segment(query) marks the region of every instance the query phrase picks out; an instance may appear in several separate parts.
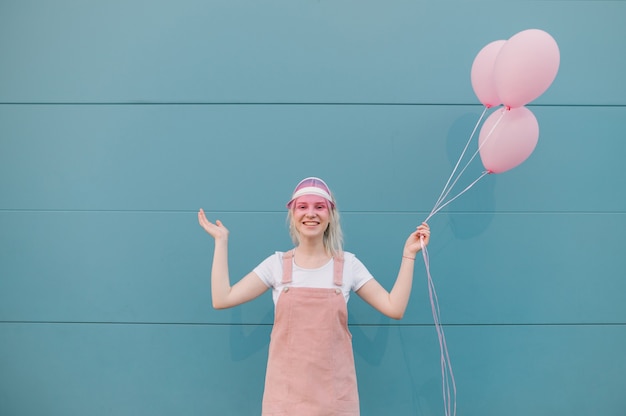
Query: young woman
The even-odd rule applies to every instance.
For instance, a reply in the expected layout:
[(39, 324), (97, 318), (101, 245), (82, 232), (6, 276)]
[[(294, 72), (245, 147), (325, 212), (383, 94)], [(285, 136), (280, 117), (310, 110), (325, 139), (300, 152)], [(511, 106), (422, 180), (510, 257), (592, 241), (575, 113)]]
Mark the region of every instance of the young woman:
[(347, 301), (352, 290), (369, 304), (388, 317), (401, 320), (406, 309), (411, 291), (416, 254), (429, 243), (430, 231), (426, 223), (421, 224), (406, 240), (401, 258), (400, 270), (390, 293), (378, 283), (355, 255), (342, 250), (342, 234), (335, 200), (326, 183), (319, 178), (311, 177), (303, 180), (297, 185), (287, 205), (290, 233), (296, 247), (288, 252), (277, 252), (266, 259), (249, 274), (231, 287), (228, 268), (228, 230), (220, 221), (210, 222), (201, 208), (198, 214), (199, 223), (215, 240), (214, 254), (211, 274), (212, 304), (217, 309), (233, 307), (256, 298), (271, 288), (275, 305), (275, 319), (270, 342), (263, 403), (263, 416), (293, 415), (297, 416), (320, 415), (335, 415), (350, 416), (359, 415), (359, 403), (351, 337), (347, 323)]

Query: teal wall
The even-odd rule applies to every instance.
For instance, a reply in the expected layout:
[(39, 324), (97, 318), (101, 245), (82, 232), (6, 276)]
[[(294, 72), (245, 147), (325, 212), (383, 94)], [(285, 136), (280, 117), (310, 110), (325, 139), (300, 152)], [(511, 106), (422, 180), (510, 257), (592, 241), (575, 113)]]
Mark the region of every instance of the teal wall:
[[(557, 40), (561, 54), (560, 72), (549, 90), (530, 105), (540, 125), (539, 145), (525, 164), (500, 175), (490, 175), (432, 219), (433, 240), (428, 250), (458, 392), (458, 415), (624, 415), (626, 411), (626, 256), (626, 202), (623, 161), (626, 150), (626, 1), (388, 1), (0, 0), (0, 416), (61, 415), (259, 415), (273, 305), (269, 294), (239, 308), (219, 312), (210, 307), (211, 239), (197, 226), (196, 211), (200, 206), (231, 229), (231, 275), (240, 278), (273, 251), (290, 248), (283, 206), (297, 180), (307, 175), (322, 175), (335, 191), (343, 217), (347, 250), (355, 252), (384, 286), (391, 288), (406, 235), (428, 215), (481, 112), (468, 78), (472, 61), (482, 46), (529, 28), (542, 28)], [(349, 305), (363, 415), (443, 415), (439, 348), (430, 308), (423, 261), (418, 263), (411, 302), (403, 321), (385, 319), (354, 296)], [(483, 170), (477, 159), (463, 176), (472, 180)]]

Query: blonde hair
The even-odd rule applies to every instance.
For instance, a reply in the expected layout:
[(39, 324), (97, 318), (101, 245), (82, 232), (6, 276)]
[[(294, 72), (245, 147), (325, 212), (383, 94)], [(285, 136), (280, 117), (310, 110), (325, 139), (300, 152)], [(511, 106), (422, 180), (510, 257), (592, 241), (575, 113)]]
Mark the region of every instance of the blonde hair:
[[(342, 252), (343, 250), (343, 234), (340, 222), (340, 216), (334, 197), (331, 193), (332, 200), (332, 204), (328, 204), (329, 214), (329, 224), (324, 233), (323, 240), (323, 245), (327, 252), (333, 256)], [(296, 207), (292, 207), (288, 212), (287, 220), (289, 228), (289, 232), (293, 242), (297, 246), (300, 242), (299, 234), (295, 226), (293, 212)]]

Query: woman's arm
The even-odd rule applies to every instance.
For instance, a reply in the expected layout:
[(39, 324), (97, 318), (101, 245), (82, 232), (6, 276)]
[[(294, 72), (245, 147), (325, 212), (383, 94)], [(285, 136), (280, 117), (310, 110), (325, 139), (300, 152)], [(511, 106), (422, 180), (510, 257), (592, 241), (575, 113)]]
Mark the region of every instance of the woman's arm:
[(373, 307), (388, 317), (399, 320), (403, 317), (409, 300), (412, 286), (415, 260), (416, 254), (420, 251), (422, 243), (426, 246), (428, 244), (430, 236), (430, 229), (426, 223), (422, 223), (415, 232), (409, 236), (405, 244), (400, 268), (394, 285), (390, 293), (386, 291), (375, 279), (372, 279), (362, 286), (356, 293), (364, 300)]
[(268, 288), (256, 274), (252, 272), (247, 275), (233, 286), (230, 285), (229, 271), (228, 266), (228, 239), (229, 231), (218, 219), (215, 223), (211, 223), (206, 217), (204, 212), (201, 208), (198, 214), (199, 223), (205, 231), (213, 237), (215, 241), (215, 245), (211, 275), (211, 282), (212, 304), (214, 308), (221, 309), (233, 307), (254, 299), (264, 293)]

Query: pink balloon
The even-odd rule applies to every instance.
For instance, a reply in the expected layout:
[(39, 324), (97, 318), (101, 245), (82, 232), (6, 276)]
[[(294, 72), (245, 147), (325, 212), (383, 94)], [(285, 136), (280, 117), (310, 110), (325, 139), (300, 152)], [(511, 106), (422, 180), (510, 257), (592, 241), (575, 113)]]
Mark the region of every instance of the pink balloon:
[(498, 106), (501, 102), (496, 89), (494, 81), (494, 65), (499, 52), (502, 47), (506, 42), (505, 40), (497, 40), (488, 44), (479, 51), (473, 62), (471, 70), (471, 82), (474, 92), (481, 103), (487, 107), (491, 107)]
[(479, 152), (484, 167), (491, 173), (501, 173), (516, 167), (527, 159), (535, 149), (539, 135), (539, 127), (535, 116), (526, 106), (508, 109), (503, 108), (491, 114), (485, 121), (479, 133)]
[(525, 105), (543, 94), (555, 79), (560, 63), (560, 55), (558, 45), (551, 35), (544, 31), (537, 29), (529, 29), (513, 35), (501, 48), (494, 66), (494, 80), (498, 96), (504, 105), (513, 108)]

